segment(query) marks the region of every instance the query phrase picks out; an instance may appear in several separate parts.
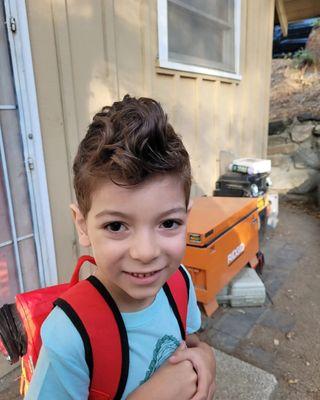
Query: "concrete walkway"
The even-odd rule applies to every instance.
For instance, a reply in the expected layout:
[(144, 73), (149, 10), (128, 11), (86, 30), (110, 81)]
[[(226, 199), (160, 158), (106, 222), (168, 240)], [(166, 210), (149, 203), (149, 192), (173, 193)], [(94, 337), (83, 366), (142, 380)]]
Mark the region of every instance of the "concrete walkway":
[(277, 383), (276, 378), (271, 374), (227, 354), (217, 350), (215, 350), (217, 366), (217, 378), (216, 380), (218, 384), (214, 400), (269, 400), (271, 395), (276, 387)]

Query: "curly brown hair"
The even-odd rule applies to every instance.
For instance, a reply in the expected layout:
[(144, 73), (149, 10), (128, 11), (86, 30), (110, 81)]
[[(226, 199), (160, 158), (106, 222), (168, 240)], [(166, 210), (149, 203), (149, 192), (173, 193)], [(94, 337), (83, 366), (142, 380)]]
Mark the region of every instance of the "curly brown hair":
[(191, 182), (191, 172), (189, 156), (181, 140), (167, 120), (167, 116), (158, 102), (149, 98), (136, 98), (125, 95), (122, 101), (116, 102), (111, 106), (104, 107), (93, 118), (86, 135), (80, 144), (73, 164), (74, 182), (74, 188), (79, 207), (85, 218), (91, 207), (91, 196), (93, 192), (102, 181), (108, 179), (120, 186), (129, 186), (136, 185), (157, 174), (174, 173), (179, 174), (184, 187), (187, 205), (189, 201)]

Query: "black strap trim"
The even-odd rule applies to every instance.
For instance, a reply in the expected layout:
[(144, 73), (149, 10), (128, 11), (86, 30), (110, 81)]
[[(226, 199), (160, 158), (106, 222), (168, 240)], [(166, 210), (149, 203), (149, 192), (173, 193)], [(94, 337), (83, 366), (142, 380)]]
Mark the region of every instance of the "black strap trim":
[(110, 294), (103, 284), (94, 276), (90, 276), (87, 280), (96, 288), (106, 302), (108, 306), (111, 310), (113, 314), (117, 324), (119, 331), (122, 350), (122, 367), (121, 374), (117, 391), (114, 400), (120, 400), (124, 391), (127, 382), (129, 367), (129, 348), (127, 332), (120, 311), (117, 306), (115, 302)]
[(179, 271), (180, 271), (185, 281), (187, 289), (188, 300), (189, 300), (190, 284), (190, 280), (185, 269), (180, 265), (179, 267)]
[(68, 302), (62, 299), (58, 298), (58, 299), (54, 301), (54, 305), (60, 307), (65, 313), (69, 318), (79, 333), (82, 339), (84, 345), (85, 355), (85, 359), (88, 366), (89, 372), (90, 381), (91, 383), (93, 372), (93, 357), (91, 344), (89, 336), (83, 323), (75, 311)]
[[(163, 289), (167, 297), (168, 301), (177, 320), (179, 326), (182, 339), (185, 340), (186, 338), (186, 334), (177, 305), (171, 292), (168, 284), (166, 282), (163, 286)], [(190, 285), (189, 280), (187, 274), (186, 277), (188, 280), (187, 289), (188, 287), (188, 294), (189, 292), (189, 288), (188, 286)], [(185, 278), (184, 274), (182, 272), (179, 266), (179, 269), (183, 276)]]

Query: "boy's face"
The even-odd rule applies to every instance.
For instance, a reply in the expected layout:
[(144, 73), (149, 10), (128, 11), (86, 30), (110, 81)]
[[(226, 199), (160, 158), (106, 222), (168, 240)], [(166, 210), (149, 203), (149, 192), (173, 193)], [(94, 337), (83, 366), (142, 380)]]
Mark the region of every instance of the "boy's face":
[(91, 246), (97, 265), (96, 275), (109, 290), (121, 311), (125, 312), (139, 310), (151, 304), (158, 291), (171, 275), (178, 267), (184, 254), (187, 212), (185, 204), (185, 196), (182, 183), (177, 175), (167, 175), (154, 177), (137, 186), (131, 187), (120, 187), (109, 181), (102, 184), (92, 195), (92, 205), (85, 220), (76, 206), (72, 206), (78, 231), (80, 244), (84, 246)]

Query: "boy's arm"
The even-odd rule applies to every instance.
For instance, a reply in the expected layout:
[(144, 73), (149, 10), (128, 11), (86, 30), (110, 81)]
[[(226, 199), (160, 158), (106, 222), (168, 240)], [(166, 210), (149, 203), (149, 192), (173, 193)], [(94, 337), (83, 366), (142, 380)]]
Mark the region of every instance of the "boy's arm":
[(174, 364), (178, 364), (187, 360), (191, 362), (197, 374), (197, 392), (192, 398), (192, 400), (212, 400), (216, 387), (215, 383), (216, 365), (213, 348), (208, 345), (204, 342), (201, 342), (195, 333), (187, 336), (186, 340), (187, 348), (183, 351), (177, 352), (172, 356), (170, 357), (169, 361)]

